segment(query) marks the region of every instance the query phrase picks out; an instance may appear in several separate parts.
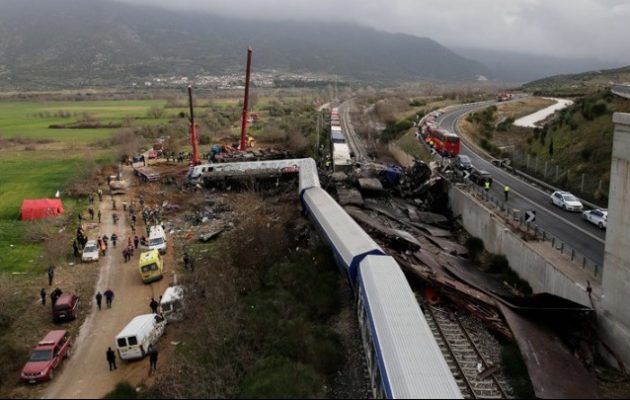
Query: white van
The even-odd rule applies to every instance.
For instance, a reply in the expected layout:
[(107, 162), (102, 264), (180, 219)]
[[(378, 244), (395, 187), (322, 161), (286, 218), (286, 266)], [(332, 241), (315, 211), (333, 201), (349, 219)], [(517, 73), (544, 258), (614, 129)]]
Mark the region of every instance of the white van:
[(183, 318), (184, 300), (184, 288), (181, 286), (171, 286), (167, 288), (162, 296), (160, 304), (161, 313), (165, 318), (169, 322), (181, 320)]
[(140, 358), (144, 357), (147, 353), (149, 345), (155, 345), (158, 340), (164, 332), (166, 321), (164, 318), (156, 314), (145, 314), (133, 318), (121, 332), (116, 337), (116, 344), (120, 358), (126, 360)]
[(155, 249), (159, 250), (160, 254), (165, 254), (167, 249), (167, 241), (166, 236), (164, 230), (161, 225), (154, 225), (156, 226), (151, 226), (149, 231), (148, 246), (149, 250)]

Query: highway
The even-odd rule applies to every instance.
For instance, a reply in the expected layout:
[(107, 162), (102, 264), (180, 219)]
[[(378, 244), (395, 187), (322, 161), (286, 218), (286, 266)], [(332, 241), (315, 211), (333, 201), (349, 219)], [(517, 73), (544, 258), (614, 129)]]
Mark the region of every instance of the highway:
[[(503, 187), (507, 184), (510, 188), (508, 206), (512, 209), (517, 209), (522, 211), (535, 210), (537, 214), (535, 224), (591, 260), (588, 265), (594, 263), (602, 268), (604, 256), (605, 232), (582, 219), (581, 213), (570, 213), (550, 204), (550, 193), (533, 186), (521, 179), (494, 165), (476, 153), (470, 145), (462, 138), (461, 145), (461, 154), (469, 156), (475, 168), (490, 172), (493, 178), (492, 193), (496, 198), (504, 199)], [(439, 125), (462, 136), (457, 127), (457, 121), (469, 112), (487, 107), (496, 102), (483, 102), (453, 107), (439, 117), (437, 121)]]

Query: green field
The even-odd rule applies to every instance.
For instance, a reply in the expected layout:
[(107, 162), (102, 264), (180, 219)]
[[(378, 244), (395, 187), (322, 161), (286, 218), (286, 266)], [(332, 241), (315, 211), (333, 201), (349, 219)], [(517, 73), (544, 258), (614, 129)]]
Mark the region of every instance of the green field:
[[(113, 150), (100, 150), (89, 146), (96, 141), (109, 138), (116, 129), (49, 129), (50, 124), (66, 124), (79, 121), (87, 115), (100, 123), (121, 123), (126, 120), (135, 125), (152, 125), (165, 122), (179, 113), (181, 109), (165, 109), (165, 116), (157, 119), (147, 117), (147, 111), (153, 107), (163, 108), (167, 100), (124, 101), (43, 102), (0, 102), (0, 139), (18, 138), (19, 142), (0, 147), (0, 272), (34, 272), (44, 267), (40, 261), (41, 245), (25, 242), (24, 233), (30, 224), (19, 220), (22, 200), (30, 198), (53, 197), (57, 190), (63, 190), (69, 181), (85, 172), (87, 165), (101, 164), (111, 161)], [(62, 198), (67, 214), (71, 214), (74, 208), (82, 205), (73, 199)], [(39, 140), (51, 141), (55, 143), (35, 143)]]
[[(109, 138), (115, 129), (50, 129), (49, 126), (53, 124), (66, 124), (80, 121), (87, 116), (103, 124), (112, 123), (120, 123), (129, 118), (135, 124), (155, 124), (166, 121), (179, 113), (180, 109), (165, 109), (165, 114), (163, 118), (155, 119), (147, 117), (147, 111), (153, 107), (161, 108), (166, 104), (166, 100), (149, 100), (113, 101), (49, 102), (0, 102), (0, 137), (10, 138), (23, 137), (21, 138), (40, 139), (78, 143), (89, 143), (100, 139)], [(63, 113), (67, 117), (62, 117)]]

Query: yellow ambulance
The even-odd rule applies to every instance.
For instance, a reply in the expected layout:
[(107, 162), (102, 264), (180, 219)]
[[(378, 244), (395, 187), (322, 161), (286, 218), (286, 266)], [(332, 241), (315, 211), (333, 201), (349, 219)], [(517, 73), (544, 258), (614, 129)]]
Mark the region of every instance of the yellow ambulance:
[(158, 249), (154, 249), (147, 252), (141, 253), (139, 261), (139, 271), (142, 279), (144, 283), (149, 283), (161, 279), (163, 276), (163, 262)]

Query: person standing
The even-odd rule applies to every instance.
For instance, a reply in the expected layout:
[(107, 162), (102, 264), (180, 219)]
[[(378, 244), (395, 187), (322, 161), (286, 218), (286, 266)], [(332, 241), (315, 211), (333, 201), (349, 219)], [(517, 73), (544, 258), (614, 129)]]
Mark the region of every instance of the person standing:
[(73, 247), (74, 257), (79, 257), (79, 250), (76, 238), (73, 242), (72, 247)]
[(488, 197), (490, 188), (490, 182), (489, 180), (485, 180), (484, 187), (485, 192), (486, 196), (487, 197)]
[(133, 240), (135, 249), (139, 248), (138, 247), (139, 241), (139, 237), (136, 235), (135, 235)]
[(95, 297), (96, 299), (96, 303), (100, 312), (101, 309), (102, 301), (102, 294), (98, 291)]
[(104, 293), (104, 295), (106, 299), (107, 308), (111, 308), (114, 295), (113, 291), (111, 289), (107, 289)]
[(99, 225), (101, 223), (101, 219), (102, 215), (101, 210), (99, 209), (97, 214), (98, 218)]
[(52, 284), (54, 276), (54, 271), (55, 267), (52, 265), (50, 265), (47, 272), (49, 282), (49, 286), (52, 286)]
[(112, 234), (111, 238), (114, 249), (116, 247), (116, 243), (118, 238), (116, 234), (114, 234), (116, 233)]
[(97, 193), (99, 198), (99, 202), (102, 202), (103, 191), (99, 188)]
[(159, 304), (153, 297), (151, 298), (150, 307), (151, 309), (153, 314), (157, 314), (158, 312), (158, 308)]
[(509, 193), (510, 189), (508, 185), (506, 184), (504, 188), (504, 193), (506, 203), (508, 201)]
[(40, 292), (40, 294), (42, 305), (45, 305), (46, 301), (46, 292), (44, 288), (42, 288)]
[(116, 357), (115, 352), (110, 348), (112, 347), (108, 347), (108, 349), (106, 353), (106, 358), (108, 362), (110, 371), (115, 370), (117, 369), (116, 364)]
[(150, 345), (148, 349), (149, 359), (150, 363), (149, 376), (154, 372), (157, 370), (158, 351), (157, 350), (153, 345)]

